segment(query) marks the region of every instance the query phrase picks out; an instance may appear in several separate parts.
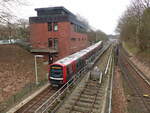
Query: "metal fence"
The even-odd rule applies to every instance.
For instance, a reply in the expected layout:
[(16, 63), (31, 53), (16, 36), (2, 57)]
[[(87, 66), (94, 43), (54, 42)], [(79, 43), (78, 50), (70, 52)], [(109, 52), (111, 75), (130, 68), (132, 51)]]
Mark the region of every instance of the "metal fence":
[(9, 108), (18, 103), (22, 101), (25, 97), (30, 96), (28, 95), (32, 93), (41, 87), (42, 86), (46, 84), (47, 83), (47, 79), (44, 80), (40, 81), (38, 85), (35, 84), (37, 83), (31, 83), (27, 84), (17, 93), (9, 98), (5, 101), (0, 103), (0, 113), (2, 113), (6, 112)]

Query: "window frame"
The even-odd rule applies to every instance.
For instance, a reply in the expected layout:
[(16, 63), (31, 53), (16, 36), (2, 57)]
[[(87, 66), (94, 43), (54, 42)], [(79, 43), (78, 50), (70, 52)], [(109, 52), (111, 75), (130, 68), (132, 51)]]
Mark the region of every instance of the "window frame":
[[(54, 43), (53, 38), (48, 38), (48, 47), (51, 48), (52, 48), (54, 44), (52, 43)], [(50, 44), (51, 41), (51, 46)]]
[[(53, 24), (53, 31), (56, 32), (58, 31), (58, 24), (59, 23), (55, 22)], [(57, 29), (55, 31), (55, 26)]]
[(52, 31), (52, 22), (48, 22), (47, 25), (49, 33), (50, 32)]

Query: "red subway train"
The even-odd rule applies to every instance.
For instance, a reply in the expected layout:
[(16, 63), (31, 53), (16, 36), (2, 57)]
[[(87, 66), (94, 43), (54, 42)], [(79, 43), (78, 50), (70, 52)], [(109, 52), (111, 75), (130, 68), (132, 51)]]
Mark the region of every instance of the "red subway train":
[(92, 62), (95, 58), (97, 56), (98, 52), (102, 47), (103, 45), (102, 41), (99, 41), (99, 42), (87, 48), (80, 51), (69, 56), (59, 60), (54, 63), (50, 65), (49, 74), (48, 78), (49, 78), (50, 83), (53, 85), (61, 85), (65, 84), (68, 80), (72, 78), (72, 76), (76, 74), (78, 72), (90, 62)]

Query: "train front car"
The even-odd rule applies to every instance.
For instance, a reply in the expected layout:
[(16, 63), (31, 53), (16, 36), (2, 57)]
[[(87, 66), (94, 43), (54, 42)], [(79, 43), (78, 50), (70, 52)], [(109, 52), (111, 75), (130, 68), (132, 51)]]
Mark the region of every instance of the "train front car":
[(99, 50), (100, 50), (101, 42), (101, 41), (89, 47), (78, 52), (64, 58), (57, 61), (53, 64), (50, 65), (49, 76), (49, 80), (52, 85), (55, 85), (60, 86), (64, 84), (68, 81), (77, 73), (84, 67), (86, 66), (86, 64), (90, 63), (94, 60), (97, 55)]
[(50, 66), (49, 75), (49, 79), (50, 83), (54, 86), (60, 86), (64, 84), (65, 81), (64, 78), (65, 73), (64, 69), (65, 71), (65, 66), (64, 66), (60, 64), (55, 64), (55, 63), (51, 65)]

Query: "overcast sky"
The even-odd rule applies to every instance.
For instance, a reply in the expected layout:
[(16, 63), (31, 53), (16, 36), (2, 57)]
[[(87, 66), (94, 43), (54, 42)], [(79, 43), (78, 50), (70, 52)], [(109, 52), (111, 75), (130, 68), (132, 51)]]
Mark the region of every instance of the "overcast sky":
[(119, 17), (120, 17), (125, 10), (126, 8), (129, 4), (130, 0), (27, 0), (29, 1), (28, 6), (25, 6), (21, 7), (17, 12), (17, 16), (18, 14), (23, 18), (27, 18), (31, 16), (36, 16), (35, 8), (47, 7), (54, 6), (63, 6), (75, 14), (79, 14), (88, 20), (89, 24), (95, 28), (103, 31), (108, 34), (114, 34), (114, 31), (118, 22)]

